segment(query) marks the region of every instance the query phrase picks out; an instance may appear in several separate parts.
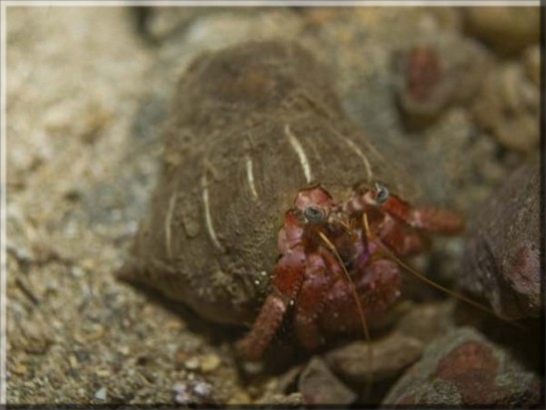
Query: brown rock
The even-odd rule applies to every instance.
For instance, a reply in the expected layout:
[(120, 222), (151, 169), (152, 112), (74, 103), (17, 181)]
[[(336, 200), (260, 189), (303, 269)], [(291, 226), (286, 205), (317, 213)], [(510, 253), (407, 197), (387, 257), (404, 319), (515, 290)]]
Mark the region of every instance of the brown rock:
[(461, 270), (458, 276), (459, 284), (464, 288), (487, 299), (491, 304), (496, 313), (510, 319), (516, 319), (539, 316), (543, 310), (540, 288), (541, 273), (540, 273), (540, 171), (538, 160), (522, 165), (506, 182), (473, 216), (473, 226), (469, 233)]
[(419, 340), (395, 332), (384, 339), (373, 343), (369, 353), (369, 344), (361, 342), (355, 342), (341, 348), (334, 350), (326, 355), (325, 359), (330, 368), (341, 378), (351, 383), (364, 384), (371, 380), (377, 382), (393, 378), (414, 362), (421, 356), (423, 345)]
[(21, 328), (21, 343), (24, 350), (30, 354), (46, 354), (55, 340), (52, 331), (49, 327), (47, 322), (42, 317), (38, 317), (36, 321), (30, 321), (24, 324)]
[(539, 128), (540, 94), (538, 84), (532, 81), (532, 67), (525, 67), (533, 64), (531, 55), (529, 63), (510, 62), (495, 69), (486, 77), (471, 109), (475, 124), (484, 131), (492, 133), (501, 144), (508, 148), (520, 151), (528, 152), (537, 148), (539, 141)]
[(301, 393), (297, 392), (286, 395), (282, 394), (276, 394), (269, 396), (264, 400), (258, 400), (255, 404), (265, 409), (270, 408), (303, 408), (302, 398)]
[(412, 306), (406, 314), (402, 316), (396, 326), (397, 330), (408, 338), (414, 338), (419, 340), (425, 344), (431, 341), (440, 335), (452, 330), (454, 326), (452, 319), (453, 301), (450, 300), (445, 302), (423, 303)]
[(526, 46), (539, 42), (540, 28), (540, 11), (538, 7), (471, 7), (463, 9), (463, 13), (466, 30), (471, 34), (482, 40), (498, 53), (503, 55), (516, 53), (522, 51)]
[(419, 41), (409, 48), (403, 50), (395, 55), (395, 71), (396, 76), (395, 89), (397, 99), (405, 121), (410, 127), (426, 125), (435, 119), (449, 107), (466, 101), (475, 94), (489, 68), (490, 60), (488, 53), (476, 42), (449, 34), (443, 34), (431, 39)]
[(302, 395), (304, 404), (328, 404), (345, 405), (350, 404), (355, 401), (357, 397), (355, 393), (341, 382), (330, 370), (324, 361), (318, 357), (314, 357), (308, 364), (302, 372), (299, 378), (298, 387)]
[(407, 405), (458, 406), (492, 406), (496, 407), (529, 406), (538, 405), (540, 398), (540, 381), (537, 376), (525, 370), (499, 347), (489, 342), (476, 331), (470, 328), (460, 328), (438, 339), (426, 348), (422, 359), (405, 373), (390, 391), (382, 403), (386, 406), (403, 404)]

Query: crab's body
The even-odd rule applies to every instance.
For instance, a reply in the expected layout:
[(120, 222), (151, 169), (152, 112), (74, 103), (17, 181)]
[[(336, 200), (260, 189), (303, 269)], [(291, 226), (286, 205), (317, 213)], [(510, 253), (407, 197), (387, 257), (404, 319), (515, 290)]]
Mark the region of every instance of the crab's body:
[(281, 254), (272, 276), (270, 291), (249, 334), (238, 343), (238, 349), (247, 359), (256, 359), (260, 357), (288, 312), (292, 310), (294, 327), (301, 344), (310, 349), (314, 349), (322, 342), (324, 333), (352, 330), (362, 326), (387, 310), (400, 295), (400, 268), (392, 256), (398, 257), (421, 252), (424, 248), (426, 234), (432, 232), (449, 234), (458, 232), (463, 226), (462, 218), (450, 211), (436, 208), (413, 208), (395, 196), (390, 194), (384, 185), (377, 185), (363, 194), (356, 192), (345, 202), (335, 203), (328, 193), (319, 186), (299, 191), (292, 209), (286, 211), (284, 227), (280, 230), (278, 247)]

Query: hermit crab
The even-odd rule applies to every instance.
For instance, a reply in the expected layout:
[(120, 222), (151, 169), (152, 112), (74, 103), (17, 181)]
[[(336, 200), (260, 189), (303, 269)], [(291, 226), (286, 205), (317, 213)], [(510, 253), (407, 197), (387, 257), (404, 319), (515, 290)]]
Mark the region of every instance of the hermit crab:
[(378, 152), (363, 132), (347, 118), (333, 90), (326, 69), (307, 51), (295, 43), (259, 42), (234, 47), (202, 56), (189, 66), (174, 92), (172, 110), (165, 128), (165, 145), (158, 184), (130, 251), (130, 257), (118, 273), (122, 278), (158, 289), (170, 298), (184, 303), (204, 318), (217, 322), (240, 325), (255, 324), (249, 334), (237, 345), (244, 357), (255, 358), (260, 356), (275, 334), (282, 320), (292, 316), (299, 340), (308, 348), (319, 346), (325, 333), (354, 329), (389, 308), (399, 295), (400, 268), (393, 256), (401, 257), (424, 251), (429, 233), (450, 234), (462, 229), (462, 220), (453, 212), (439, 208), (412, 206), (405, 202), (414, 189), (398, 173), (397, 167)]
[(456, 213), (438, 208), (413, 208), (396, 196), (389, 193), (388, 188), (377, 182), (374, 187), (362, 193), (356, 191), (345, 203), (335, 203), (326, 190), (319, 186), (302, 190), (298, 193), (293, 207), (285, 213), (283, 226), (278, 235), (278, 247), (281, 255), (275, 267), (271, 281), (271, 289), (249, 334), (238, 343), (238, 349), (248, 359), (259, 358), (280, 324), (288, 309), (293, 306), (293, 318), (296, 334), (305, 347), (312, 350), (319, 345), (323, 331), (337, 331), (354, 329), (362, 325), (366, 330), (368, 322), (391, 306), (400, 294), (400, 268), (390, 255), (406, 256), (420, 252), (424, 247), (423, 231), (448, 234), (459, 232), (463, 226), (463, 221)]

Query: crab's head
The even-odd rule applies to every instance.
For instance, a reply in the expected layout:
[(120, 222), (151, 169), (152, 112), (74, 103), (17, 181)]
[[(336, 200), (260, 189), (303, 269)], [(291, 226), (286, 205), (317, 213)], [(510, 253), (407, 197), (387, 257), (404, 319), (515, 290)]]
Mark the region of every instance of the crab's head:
[(363, 201), (367, 206), (376, 207), (380, 207), (387, 202), (387, 200), (391, 198), (391, 195), (387, 187), (383, 183), (376, 182), (373, 187), (366, 192), (362, 197)]
[(295, 209), (299, 216), (301, 221), (306, 224), (318, 224), (326, 222), (331, 214), (334, 203), (332, 198), (328, 192), (318, 185), (310, 188), (303, 189), (298, 192), (294, 205)]

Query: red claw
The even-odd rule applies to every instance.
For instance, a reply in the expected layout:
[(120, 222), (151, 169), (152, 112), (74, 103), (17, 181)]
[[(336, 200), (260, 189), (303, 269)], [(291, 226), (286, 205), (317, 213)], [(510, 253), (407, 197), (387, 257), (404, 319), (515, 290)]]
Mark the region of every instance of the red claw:
[(460, 233), (464, 228), (464, 221), (459, 215), (452, 211), (446, 209), (429, 207), (411, 208), (407, 203), (392, 195), (385, 203), (381, 205), (386, 212), (403, 221), (411, 227), (435, 233), (450, 234)]

